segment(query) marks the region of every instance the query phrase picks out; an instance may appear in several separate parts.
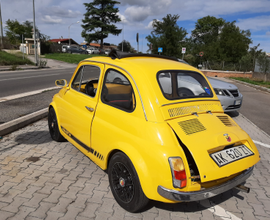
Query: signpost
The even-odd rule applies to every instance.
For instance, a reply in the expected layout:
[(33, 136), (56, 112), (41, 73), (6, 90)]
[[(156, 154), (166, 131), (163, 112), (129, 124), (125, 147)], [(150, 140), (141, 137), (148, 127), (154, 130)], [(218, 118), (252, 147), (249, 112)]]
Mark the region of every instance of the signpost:
[(160, 47), (158, 49), (159, 56), (160, 54), (161, 53), (163, 52), (163, 49), (164, 48)]
[(186, 51), (186, 48), (184, 47), (182, 47), (182, 61), (184, 59), (184, 55)]

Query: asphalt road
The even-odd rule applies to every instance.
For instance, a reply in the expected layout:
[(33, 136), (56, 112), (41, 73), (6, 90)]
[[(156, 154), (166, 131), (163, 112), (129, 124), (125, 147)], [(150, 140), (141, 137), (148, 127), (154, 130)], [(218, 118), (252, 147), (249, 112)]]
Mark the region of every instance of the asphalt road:
[(12, 95), (15, 95), (27, 92), (43, 89), (50, 88), (55, 86), (55, 80), (60, 79), (66, 79), (69, 81), (75, 69), (76, 68), (56, 69), (49, 69), (45, 68), (47, 69), (36, 70), (14, 71), (0, 72), (0, 98)]
[(234, 84), (238, 87), (240, 91), (243, 95), (243, 103), (241, 108), (239, 112), (242, 114), (270, 136), (270, 93), (264, 92), (248, 86), (246, 86), (240, 83), (232, 83)]

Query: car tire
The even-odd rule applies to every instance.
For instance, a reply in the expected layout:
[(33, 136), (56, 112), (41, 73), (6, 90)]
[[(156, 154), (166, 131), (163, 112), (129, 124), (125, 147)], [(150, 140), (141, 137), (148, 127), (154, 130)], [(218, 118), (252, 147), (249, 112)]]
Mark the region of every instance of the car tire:
[(142, 190), (138, 176), (136, 171), (131, 161), (125, 154), (121, 152), (116, 152), (110, 160), (108, 170), (109, 181), (111, 190), (114, 197), (120, 206), (126, 210), (133, 213), (139, 211), (144, 208), (147, 204), (149, 200), (145, 195)]
[(57, 121), (57, 117), (55, 111), (53, 107), (52, 106), (49, 110), (48, 117), (48, 124), (50, 135), (52, 139), (58, 142), (63, 142), (67, 140), (61, 135), (61, 134), (59, 130), (58, 122)]
[(67, 52), (70, 54), (72, 54), (72, 52), (70, 51)]

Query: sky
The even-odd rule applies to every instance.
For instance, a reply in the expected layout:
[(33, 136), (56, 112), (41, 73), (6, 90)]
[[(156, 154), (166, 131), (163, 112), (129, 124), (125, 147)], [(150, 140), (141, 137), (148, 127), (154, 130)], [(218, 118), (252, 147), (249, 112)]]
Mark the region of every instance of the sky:
[[(119, 8), (119, 16), (122, 20), (115, 25), (124, 31), (118, 36), (111, 35), (103, 41), (117, 45), (124, 40), (128, 40), (133, 48), (137, 49), (136, 34), (139, 33), (139, 51), (146, 52), (148, 48), (147, 41), (145, 37), (151, 34), (153, 19), (162, 20), (167, 14), (180, 15), (177, 24), (187, 30), (189, 36), (194, 28), (197, 20), (209, 15), (218, 18), (222, 18), (226, 21), (236, 21), (236, 25), (242, 30), (250, 30), (253, 43), (250, 47), (260, 44), (259, 48), (266, 52), (270, 53), (270, 0), (118, 0), (119, 4), (115, 6)], [(88, 3), (93, 1), (79, 0), (34, 0), (35, 8), (35, 23), (41, 33), (48, 35), (52, 39), (63, 37), (66, 38), (70, 37), (80, 44), (85, 41), (81, 36), (82, 29), (81, 25), (86, 9), (83, 3)], [(17, 20), (21, 23), (27, 20), (33, 21), (33, 0), (0, 0), (3, 26), (5, 33), (5, 24), (8, 19)]]

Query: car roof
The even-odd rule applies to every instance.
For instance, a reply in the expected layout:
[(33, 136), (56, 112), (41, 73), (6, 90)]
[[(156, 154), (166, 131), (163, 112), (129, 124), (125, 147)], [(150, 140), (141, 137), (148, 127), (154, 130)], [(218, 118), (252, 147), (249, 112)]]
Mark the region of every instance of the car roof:
[(186, 64), (179, 62), (177, 58), (163, 56), (152, 54), (139, 54), (125, 53), (113, 50), (112, 50), (108, 57), (94, 57), (86, 59), (85, 61), (92, 61), (101, 63), (108, 64), (119, 67), (129, 72), (135, 77), (135, 75), (141, 75), (148, 76), (153, 74), (156, 75), (158, 71), (165, 70), (181, 70), (198, 71), (198, 69)]

